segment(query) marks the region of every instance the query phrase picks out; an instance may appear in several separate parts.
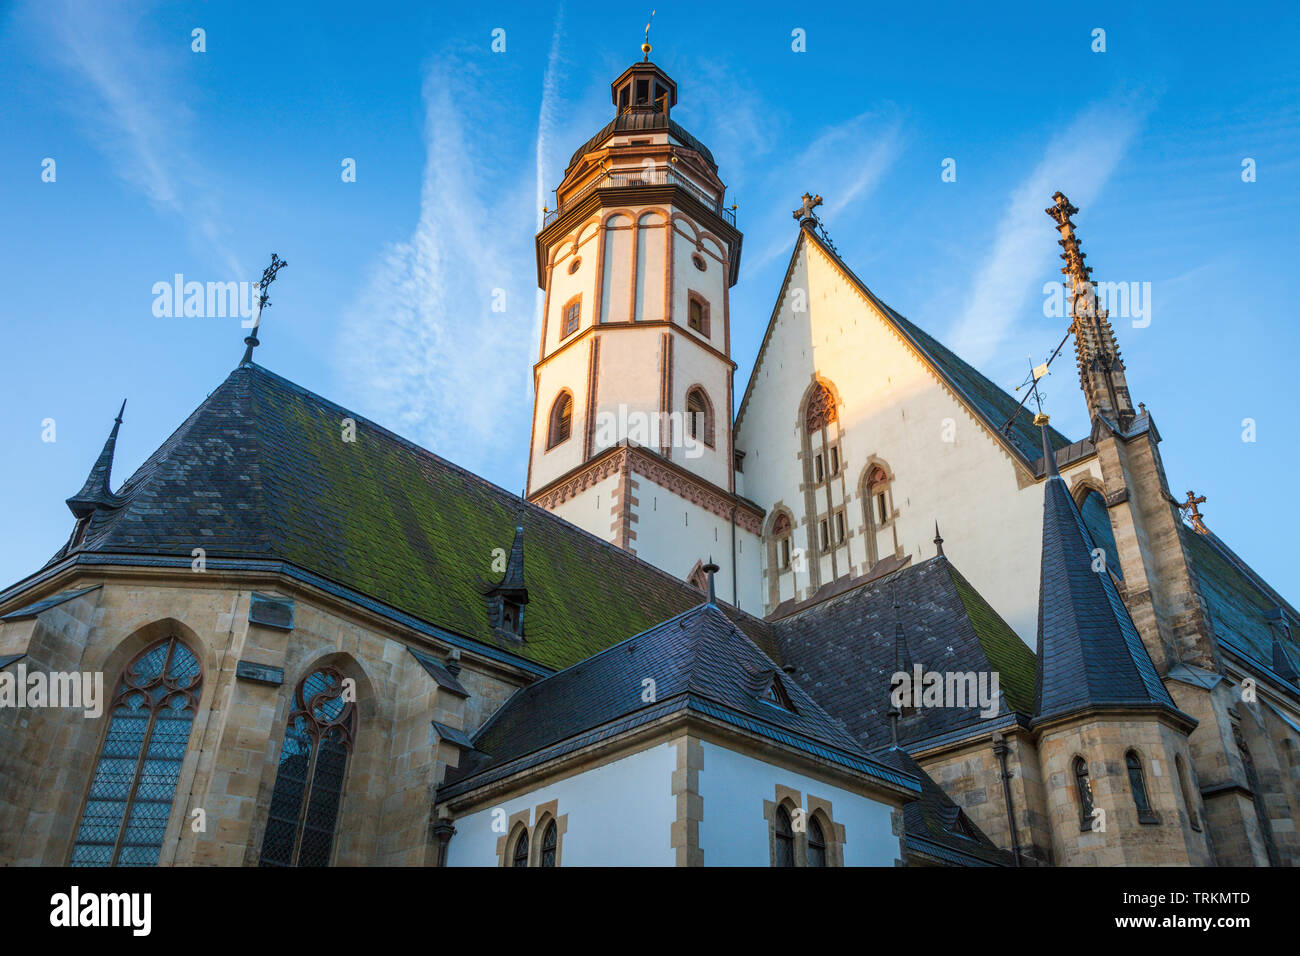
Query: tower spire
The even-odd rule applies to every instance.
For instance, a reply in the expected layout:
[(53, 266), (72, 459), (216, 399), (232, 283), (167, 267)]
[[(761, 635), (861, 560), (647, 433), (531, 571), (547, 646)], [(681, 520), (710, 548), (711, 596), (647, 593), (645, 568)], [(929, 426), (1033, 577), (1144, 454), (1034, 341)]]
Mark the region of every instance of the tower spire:
[(1085, 264), (1086, 254), (1082, 252), (1071, 217), (1079, 211), (1061, 191), (1053, 195), (1054, 205), (1044, 211), (1055, 221), (1061, 236), (1059, 243), (1064, 250), (1060, 257), (1066, 262), (1060, 271), (1066, 276), (1081, 384), (1092, 416), (1099, 415), (1126, 431), (1136, 417), (1127, 386), (1124, 366), (1107, 312), (1098, 305), (1095, 287), (1090, 280), (1091, 268)]
[(126, 401), (124, 400), (109, 435), (81, 490), (75, 495), (66, 500), (66, 504), (77, 519), (86, 518), (102, 508), (114, 508), (120, 506), (120, 499), (111, 493), (110, 480), (116, 440), (123, 417)]
[(272, 304), (269, 298), (269, 287), (275, 280), (279, 270), (287, 265), (287, 261), (281, 260), (273, 252), (271, 263), (264, 271), (262, 278), (258, 285), (260, 292), (258, 304), (258, 312), (249, 335), (244, 340), (246, 347), (240, 366), (251, 364), (253, 351), (260, 343), (258, 335), (262, 310)]

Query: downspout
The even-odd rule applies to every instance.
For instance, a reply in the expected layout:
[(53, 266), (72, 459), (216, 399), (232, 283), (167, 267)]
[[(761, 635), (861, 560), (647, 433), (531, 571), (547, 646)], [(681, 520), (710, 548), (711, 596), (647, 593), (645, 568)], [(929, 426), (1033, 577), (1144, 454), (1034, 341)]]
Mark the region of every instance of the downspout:
[(736, 517), (738, 505), (733, 503), (730, 520), (731, 528), (731, 570), (733, 581), (733, 595), (732, 606), (738, 608), (737, 554), (736, 521)]
[(1021, 867), (1021, 852), (1017, 832), (1011, 792), (1009, 782), (1011, 775), (1008, 769), (1007, 758), (1009, 748), (1003, 735), (999, 732), (993, 732), (993, 750), (1000, 762), (1003, 791), (1015, 859), (1016, 867)]

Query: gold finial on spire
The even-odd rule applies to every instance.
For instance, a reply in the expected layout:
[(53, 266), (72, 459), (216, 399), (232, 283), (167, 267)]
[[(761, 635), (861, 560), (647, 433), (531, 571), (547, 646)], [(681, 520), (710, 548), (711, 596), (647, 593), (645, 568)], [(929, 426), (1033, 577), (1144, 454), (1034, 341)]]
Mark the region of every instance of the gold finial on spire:
[(643, 62), (648, 62), (649, 55), (652, 49), (648, 39), (651, 25), (655, 11), (653, 8), (649, 19), (646, 25), (644, 39), (641, 49), (643, 53)]

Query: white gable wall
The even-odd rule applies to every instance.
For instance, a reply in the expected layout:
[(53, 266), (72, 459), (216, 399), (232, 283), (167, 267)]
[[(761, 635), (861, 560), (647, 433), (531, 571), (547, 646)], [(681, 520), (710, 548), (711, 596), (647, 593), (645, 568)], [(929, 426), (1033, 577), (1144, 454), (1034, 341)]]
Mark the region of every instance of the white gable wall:
[[(829, 579), (829, 558), (816, 559), (817, 522), (827, 508), (819, 491), (819, 514), (809, 517), (804, 497), (800, 402), (817, 374), (838, 394), (845, 490), (844, 505), (851, 533), (837, 560), (839, 577), (867, 571), (866, 526), (861, 485), (870, 461), (880, 460), (893, 475), (892, 506), (898, 516), (878, 534), (878, 558), (886, 557), (895, 547), (915, 563), (935, 555), (934, 526), (938, 520), (949, 559), (1031, 647), (1035, 641), (1041, 541), (1042, 488), (1036, 483), (1020, 489), (1010, 453), (971, 415), (823, 254), (805, 241), (781, 302), (771, 339), (755, 372), (755, 385), (736, 436), (737, 447), (745, 453), (745, 493), (771, 513), (780, 505), (793, 513), (796, 546), (806, 548), (822, 575), (813, 582), (810, 568), (783, 573), (781, 595), (803, 598)], [(796, 312), (798, 290), (802, 291), (807, 311)]]

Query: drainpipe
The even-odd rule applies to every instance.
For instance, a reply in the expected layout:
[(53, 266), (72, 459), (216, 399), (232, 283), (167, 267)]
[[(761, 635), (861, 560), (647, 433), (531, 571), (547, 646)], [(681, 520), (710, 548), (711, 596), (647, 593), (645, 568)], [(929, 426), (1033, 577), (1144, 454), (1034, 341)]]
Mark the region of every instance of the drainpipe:
[(733, 607), (738, 607), (737, 555), (736, 522), (736, 517), (738, 505), (733, 504), (730, 520), (731, 526), (731, 569), (733, 581), (733, 598), (732, 603)]
[(437, 821), (431, 828), (432, 833), (437, 843), (436, 867), (446, 867), (448, 845), (453, 835), (457, 832), (451, 819), (446, 817), (439, 817)]
[(1011, 775), (1008, 769), (1007, 757), (1009, 749), (1004, 736), (999, 732), (994, 732), (992, 736), (994, 753), (1000, 759), (1002, 783), (1016, 866), (1021, 867), (1021, 852), (1017, 832), (1009, 782)]

